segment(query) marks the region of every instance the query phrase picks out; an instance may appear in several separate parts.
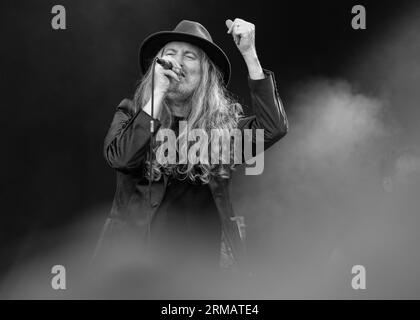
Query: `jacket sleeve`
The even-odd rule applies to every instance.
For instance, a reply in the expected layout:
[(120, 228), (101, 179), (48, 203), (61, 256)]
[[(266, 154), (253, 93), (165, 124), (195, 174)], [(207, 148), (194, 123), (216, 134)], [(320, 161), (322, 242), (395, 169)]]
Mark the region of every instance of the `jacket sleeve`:
[(127, 172), (138, 169), (142, 164), (145, 159), (149, 147), (150, 135), (150, 120), (154, 120), (154, 135), (157, 132), (161, 124), (159, 120), (153, 118), (148, 114), (142, 110), (136, 112), (132, 101), (128, 99), (124, 99), (117, 107), (109, 130), (105, 138), (103, 152), (107, 163), (113, 168), (123, 172)]
[[(286, 135), (289, 129), (289, 126), (286, 114), (281, 100), (278, 93), (275, 81), (274, 72), (264, 69), (265, 78), (260, 80), (253, 80), (248, 77), (248, 83), (250, 90), (253, 114), (252, 116), (246, 117), (239, 120), (238, 126), (240, 130), (248, 129), (252, 129), (252, 149), (253, 156), (256, 156), (256, 142), (255, 129), (264, 129), (264, 150), (268, 149), (272, 145)], [(242, 159), (245, 161), (249, 159)]]

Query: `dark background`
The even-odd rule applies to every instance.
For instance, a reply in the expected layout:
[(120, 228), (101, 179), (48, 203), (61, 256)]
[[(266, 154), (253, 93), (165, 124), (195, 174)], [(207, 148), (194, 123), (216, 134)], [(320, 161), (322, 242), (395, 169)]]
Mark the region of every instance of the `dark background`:
[[(1, 176), (0, 277), (20, 262), (50, 250), (62, 242), (58, 231), (88, 216), (98, 207), (103, 209), (99, 215), (105, 219), (111, 204), (115, 188), (115, 174), (106, 164), (102, 155), (103, 140), (116, 107), (123, 98), (132, 96), (136, 82), (140, 77), (137, 59), (139, 45), (146, 36), (154, 32), (173, 29), (180, 20), (187, 19), (200, 22), (209, 30), (215, 42), (226, 51), (231, 60), (233, 74), (229, 88), (246, 106), (249, 101), (246, 79), (246, 67), (230, 36), (226, 34), (225, 19), (239, 17), (256, 24), (257, 51), (263, 67), (274, 71), (279, 91), (289, 115), (293, 115), (292, 101), (298, 85), (314, 77), (339, 77), (348, 79), (366, 92), (375, 94), (380, 89), (377, 80), (383, 76), (377, 67), (374, 77), (366, 65), (363, 72), (354, 73), (350, 63), (363, 63), (363, 53), (366, 48), (371, 48), (394, 32), (393, 23), (415, 7), (414, 2), (404, 1), (295, 1), (155, 1), (102, 0), (94, 1), (2, 1), (1, 36), (1, 88), (2, 93), (1, 126)], [(364, 5), (367, 12), (367, 30), (356, 31), (351, 28), (351, 8), (358, 3)], [(51, 26), (51, 9), (56, 3), (66, 7), (67, 30), (53, 30)], [(102, 220), (91, 227), (92, 240), (99, 234)], [(51, 232), (57, 235), (53, 240), (44, 237)], [(380, 47), (375, 54), (381, 55)]]

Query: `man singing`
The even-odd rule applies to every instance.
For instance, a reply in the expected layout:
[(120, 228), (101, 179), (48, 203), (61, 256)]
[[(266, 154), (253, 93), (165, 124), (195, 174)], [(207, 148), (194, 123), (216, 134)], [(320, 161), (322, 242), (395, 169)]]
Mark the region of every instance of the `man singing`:
[[(156, 138), (160, 130), (169, 128), (174, 130), (178, 141), (188, 134), (188, 130), (201, 129), (210, 135), (211, 129), (250, 130), (263, 129), (264, 150), (268, 148), (285, 135), (289, 129), (285, 112), (278, 95), (273, 72), (261, 68), (255, 45), (255, 25), (239, 18), (226, 21), (227, 33), (232, 35), (236, 45), (243, 57), (248, 70), (248, 82), (252, 100), (253, 116), (244, 117), (241, 105), (228, 94), (226, 87), (230, 78), (230, 63), (225, 53), (213, 41), (208, 31), (199, 23), (186, 20), (181, 21), (174, 30), (155, 33), (146, 38), (141, 45), (139, 55), (140, 68), (144, 74), (132, 100), (124, 99), (117, 108), (104, 144), (104, 155), (108, 164), (117, 171), (117, 188), (111, 212), (105, 224), (97, 252), (108, 243), (116, 244), (123, 239), (130, 239), (141, 248), (153, 248), (154, 256), (172, 266), (182, 267), (195, 265), (239, 267), (244, 264), (246, 255), (245, 246), (230, 199), (231, 172), (235, 166), (216, 163), (170, 163), (159, 161), (156, 150), (163, 143)], [(178, 125), (180, 121), (185, 121), (186, 126), (181, 132)], [(231, 257), (227, 261), (220, 257)]]

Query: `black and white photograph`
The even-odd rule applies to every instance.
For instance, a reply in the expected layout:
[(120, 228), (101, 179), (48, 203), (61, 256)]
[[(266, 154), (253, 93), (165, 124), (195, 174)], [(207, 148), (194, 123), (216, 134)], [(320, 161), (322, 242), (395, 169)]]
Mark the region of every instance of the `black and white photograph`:
[[(420, 300), (420, 3), (416, 1), (343, 0), (291, 1), (253, 0), (203, 1), (181, 0), (89, 0), (36, 1), (8, 0), (1, 3), (1, 150), (0, 300), (161, 300), (149, 319), (196, 318), (225, 315), (266, 320), (258, 300)], [(216, 301), (202, 306), (190, 301)]]

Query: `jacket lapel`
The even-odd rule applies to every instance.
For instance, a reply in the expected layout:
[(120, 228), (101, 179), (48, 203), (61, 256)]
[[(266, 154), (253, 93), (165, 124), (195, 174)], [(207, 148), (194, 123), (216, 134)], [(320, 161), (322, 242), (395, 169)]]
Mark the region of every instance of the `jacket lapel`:
[(232, 252), (236, 263), (240, 260), (242, 261), (245, 257), (245, 249), (244, 245), (241, 240), (238, 226), (235, 220), (231, 220), (234, 216), (232, 205), (230, 201), (228, 191), (229, 184), (229, 179), (226, 179), (218, 177), (212, 177), (209, 183), (210, 189), (217, 207), (221, 221), (223, 234), (226, 240), (226, 244)]

